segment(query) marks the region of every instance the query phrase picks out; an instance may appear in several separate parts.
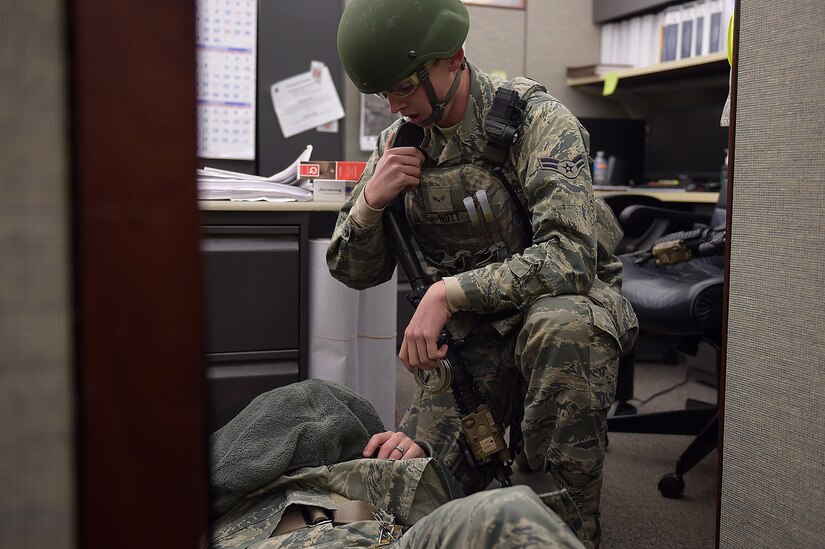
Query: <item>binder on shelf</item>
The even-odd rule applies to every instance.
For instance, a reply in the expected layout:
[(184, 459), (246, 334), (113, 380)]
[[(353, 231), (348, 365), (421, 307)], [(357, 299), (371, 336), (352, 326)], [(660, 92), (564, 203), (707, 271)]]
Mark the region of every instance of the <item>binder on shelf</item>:
[(618, 56), (616, 62), (618, 64), (632, 64), (630, 47), (631, 37), (631, 22), (629, 19), (620, 22), (620, 40), (618, 46)]
[(709, 5), (707, 0), (697, 0), (695, 7), (695, 16), (696, 20), (694, 32), (695, 36), (694, 43), (694, 56), (703, 56), (708, 54), (708, 42), (709, 28), (708, 7)]
[(658, 49), (659, 44), (657, 18), (656, 14), (648, 14), (640, 18), (640, 64), (637, 66), (647, 66), (658, 63), (659, 56)]
[(709, 0), (709, 39), (708, 54), (716, 53), (723, 51), (724, 38), (726, 26), (723, 20), (724, 0)]
[(629, 20), (629, 32), (628, 43), (629, 47), (628, 58), (626, 62), (636, 67), (643, 66), (644, 63), (642, 58), (641, 43), (641, 25), (642, 21), (641, 17), (634, 17)]
[(732, 25), (732, 19), (735, 7), (735, 0), (723, 0), (723, 4), (722, 25), (721, 29), (722, 33), (722, 46), (720, 51), (727, 52), (728, 46), (728, 30), (731, 23)]
[[(616, 65), (618, 70), (623, 65), (642, 67), (684, 59), (694, 58), (724, 52), (727, 26), (734, 7), (734, 0), (690, 0), (680, 4), (672, 5), (660, 11), (601, 25), (600, 65)], [(583, 74), (584, 67), (569, 67), (568, 77), (578, 77), (604, 74), (601, 70)]]
[(693, 56), (694, 36), (694, 30), (696, 21), (695, 10), (695, 3), (690, 2), (681, 5), (681, 25), (679, 55), (679, 59), (686, 59)]
[(660, 62), (676, 61), (679, 57), (679, 49), (681, 29), (681, 6), (674, 6), (667, 8), (664, 12), (661, 35), (661, 53)]
[(611, 23), (602, 25), (601, 30), (600, 59), (601, 63), (609, 64), (613, 62), (613, 58), (612, 56), (614, 51), (613, 42), (615, 29), (615, 25)]

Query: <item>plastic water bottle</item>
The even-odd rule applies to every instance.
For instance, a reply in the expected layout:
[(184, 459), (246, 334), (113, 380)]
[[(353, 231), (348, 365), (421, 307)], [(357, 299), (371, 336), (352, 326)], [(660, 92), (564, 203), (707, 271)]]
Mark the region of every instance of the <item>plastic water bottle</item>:
[(593, 167), (593, 184), (598, 185), (605, 185), (607, 177), (607, 163), (603, 151), (597, 151)]

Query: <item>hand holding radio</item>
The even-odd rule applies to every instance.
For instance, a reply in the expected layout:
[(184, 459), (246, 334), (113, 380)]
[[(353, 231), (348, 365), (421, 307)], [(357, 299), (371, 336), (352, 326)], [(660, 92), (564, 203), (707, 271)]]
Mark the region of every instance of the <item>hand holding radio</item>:
[(398, 132), (394, 132), (388, 142), (394, 144), (386, 148), (383, 155), (376, 165), (374, 173), (364, 191), (364, 197), (371, 208), (382, 209), (401, 193), (415, 189), (420, 183), (421, 168), (425, 160), (424, 154), (414, 146), (395, 145), (397, 141), (396, 136)]

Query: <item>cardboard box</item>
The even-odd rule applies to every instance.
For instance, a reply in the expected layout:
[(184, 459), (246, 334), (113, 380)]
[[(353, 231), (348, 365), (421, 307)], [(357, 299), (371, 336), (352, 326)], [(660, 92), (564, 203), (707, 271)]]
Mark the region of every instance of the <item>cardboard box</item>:
[(349, 196), (355, 183), (354, 181), (350, 181), (326, 179), (315, 179), (313, 182), (313, 200), (320, 202), (344, 202)]
[(324, 180), (357, 181), (361, 176), (366, 166), (366, 162), (360, 161), (303, 161), (299, 163), (298, 179)]

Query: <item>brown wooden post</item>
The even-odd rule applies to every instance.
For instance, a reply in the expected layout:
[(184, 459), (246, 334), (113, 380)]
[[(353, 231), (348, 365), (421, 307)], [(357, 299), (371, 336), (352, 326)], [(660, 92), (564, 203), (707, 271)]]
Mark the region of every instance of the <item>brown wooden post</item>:
[(196, 199), (195, 6), (192, 0), (176, 1), (76, 0), (67, 4), (72, 88), (71, 109), (75, 293), (78, 402), (78, 470), (79, 546), (85, 548), (195, 548), (207, 528), (206, 447), (199, 219)]

